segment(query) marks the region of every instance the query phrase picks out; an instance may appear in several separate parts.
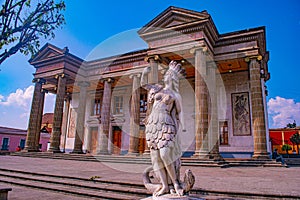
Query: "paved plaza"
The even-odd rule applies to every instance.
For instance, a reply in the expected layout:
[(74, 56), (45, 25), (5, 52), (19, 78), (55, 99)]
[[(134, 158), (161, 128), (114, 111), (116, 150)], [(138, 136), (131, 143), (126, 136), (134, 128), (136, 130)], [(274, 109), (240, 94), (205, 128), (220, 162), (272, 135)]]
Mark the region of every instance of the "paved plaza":
[[(187, 167), (182, 167), (182, 173), (188, 168), (192, 170), (196, 177), (196, 181), (194, 189), (201, 189), (211, 191), (228, 192), (232, 194), (236, 193), (265, 194), (278, 195), (278, 199), (281, 195), (290, 196), (300, 199), (299, 180), (300, 167), (294, 167), (287, 168), (281, 167), (235, 167), (229, 168), (207, 167), (192, 167)], [(0, 168), (4, 169), (23, 170), (21, 171), (68, 176), (83, 178), (88, 178), (98, 176), (101, 180), (118, 181), (130, 183), (142, 183), (142, 172), (148, 166), (144, 164), (133, 164), (94, 162), (89, 162), (40, 158), (35, 158), (15, 156), (0, 156)], [(9, 194), (9, 200), (28, 199), (52, 199), (88, 199), (84, 198), (58, 193), (10, 185), (13, 189)], [(1, 182), (0, 185), (6, 185)]]

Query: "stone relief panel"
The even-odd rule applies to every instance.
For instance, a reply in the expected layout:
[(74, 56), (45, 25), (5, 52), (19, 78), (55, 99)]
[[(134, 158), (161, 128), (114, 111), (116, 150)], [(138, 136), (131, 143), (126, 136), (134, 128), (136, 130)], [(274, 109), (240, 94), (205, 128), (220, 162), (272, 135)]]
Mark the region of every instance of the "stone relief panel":
[(249, 100), (249, 96), (248, 92), (242, 92), (240, 93), (233, 93), (231, 94), (232, 108), (232, 113), (233, 131), (233, 135), (236, 136), (247, 136), (251, 135), (251, 126), (250, 113)]
[(76, 110), (72, 108), (70, 114), (69, 127), (68, 134), (68, 138), (75, 138), (76, 126), (77, 115)]

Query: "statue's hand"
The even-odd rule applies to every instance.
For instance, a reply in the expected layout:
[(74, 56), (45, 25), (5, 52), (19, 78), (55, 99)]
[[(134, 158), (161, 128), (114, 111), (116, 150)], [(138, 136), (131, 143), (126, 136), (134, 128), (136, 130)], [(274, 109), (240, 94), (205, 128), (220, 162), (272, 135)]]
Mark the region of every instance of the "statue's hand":
[(151, 67), (149, 66), (145, 68), (144, 67), (143, 74), (146, 74), (150, 73), (151, 69)]

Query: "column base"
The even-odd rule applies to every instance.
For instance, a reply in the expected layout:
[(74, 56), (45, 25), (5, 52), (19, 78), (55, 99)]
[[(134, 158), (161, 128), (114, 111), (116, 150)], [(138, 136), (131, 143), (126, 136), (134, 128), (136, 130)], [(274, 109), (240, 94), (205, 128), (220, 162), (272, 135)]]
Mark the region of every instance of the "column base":
[(150, 150), (145, 150), (143, 154), (141, 155), (144, 157), (150, 157)]
[(262, 160), (271, 160), (269, 153), (265, 152), (267, 153), (254, 153), (252, 157), (253, 159)]
[(51, 148), (46, 152), (53, 153), (63, 153), (59, 150), (61, 149), (51, 149)]
[(210, 161), (211, 160), (218, 161), (224, 161), (224, 158), (218, 153), (210, 153), (209, 156)]
[(75, 149), (71, 152), (69, 153), (73, 154), (85, 154), (81, 149), (75, 150)]
[(138, 152), (129, 152), (124, 156), (131, 156), (136, 157), (140, 155)]
[(97, 155), (111, 155), (111, 153), (110, 153), (106, 150), (99, 150), (101, 151), (97, 151)]
[(208, 151), (195, 151), (194, 155), (192, 155), (192, 158), (202, 159), (206, 160), (210, 159), (209, 156), (210, 155)]
[(39, 150), (33, 149), (24, 149), (20, 152), (39, 152)]

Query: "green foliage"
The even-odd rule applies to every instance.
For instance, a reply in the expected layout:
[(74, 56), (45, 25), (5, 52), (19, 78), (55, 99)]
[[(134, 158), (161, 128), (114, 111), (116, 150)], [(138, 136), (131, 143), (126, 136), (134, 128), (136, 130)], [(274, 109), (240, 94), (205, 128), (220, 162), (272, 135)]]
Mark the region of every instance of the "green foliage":
[(299, 155), (299, 150), (300, 138), (300, 134), (298, 133), (296, 133), (294, 134), (290, 137), (290, 141), (294, 144), (297, 145), (297, 150)]
[(281, 149), (283, 150), (281, 151), (286, 151), (286, 154), (288, 154), (288, 151), (293, 149), (292, 148), (289, 144), (284, 144)]
[(296, 122), (295, 119), (293, 123), (289, 123), (287, 124), (287, 128), (296, 128)]
[(46, 0), (42, 1), (36, 0), (5, 0), (0, 11), (0, 29), (1, 33), (0, 38), (0, 64), (6, 59), (19, 51), (26, 55), (30, 54), (33, 56), (38, 50), (40, 46), (40, 38), (50, 39), (55, 37), (54, 30), (62, 26), (65, 22), (64, 16), (62, 12), (65, 8), (65, 4), (63, 0), (59, 0), (59, 2), (55, 2), (55, 0)]

